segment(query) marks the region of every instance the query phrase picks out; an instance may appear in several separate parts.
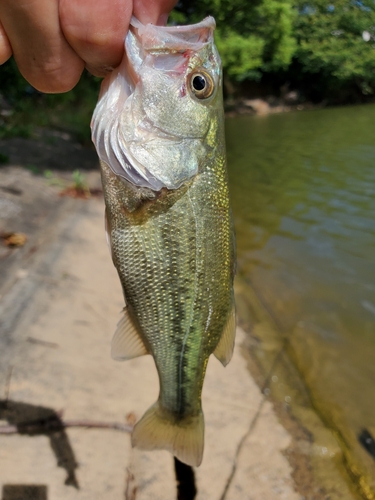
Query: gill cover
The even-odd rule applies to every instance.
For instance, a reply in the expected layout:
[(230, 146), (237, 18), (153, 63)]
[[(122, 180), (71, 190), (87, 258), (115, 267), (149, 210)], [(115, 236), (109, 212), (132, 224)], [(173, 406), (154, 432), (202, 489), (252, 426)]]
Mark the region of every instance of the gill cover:
[(196, 175), (202, 160), (214, 150), (207, 137), (213, 114), (216, 110), (215, 101), (220, 83), (220, 59), (213, 42), (214, 19), (209, 17), (197, 24), (184, 27), (160, 27), (149, 24), (145, 26), (133, 17), (125, 43), (125, 53), (122, 63), (103, 81), (98, 103), (95, 109), (91, 125), (92, 137), (100, 159), (108, 165), (115, 174), (136, 186), (149, 188), (158, 192), (161, 188), (176, 189)]

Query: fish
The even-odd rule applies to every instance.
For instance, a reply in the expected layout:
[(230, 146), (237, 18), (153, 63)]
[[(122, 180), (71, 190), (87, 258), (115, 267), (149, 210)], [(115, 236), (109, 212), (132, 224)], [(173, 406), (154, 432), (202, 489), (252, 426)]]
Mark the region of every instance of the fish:
[(159, 398), (136, 424), (132, 433), (132, 445), (144, 450), (165, 449), (187, 465), (196, 466), (201, 464), (204, 446), (204, 419), (202, 410), (201, 395), (208, 359), (212, 353), (225, 365), (231, 360), (235, 338), (236, 318), (233, 285), (235, 270), (235, 242), (228, 186), (225, 143), (221, 61), (213, 39), (215, 21), (211, 16), (194, 25), (163, 27), (150, 24), (144, 25), (133, 17), (125, 41), (125, 54), (120, 66), (104, 79), (92, 120), (92, 138), (99, 156), (106, 209), (106, 230), (113, 261), (121, 281), (125, 302), (125, 306), (112, 341), (111, 351), (113, 359), (126, 360), (151, 353), (156, 366), (160, 385)]

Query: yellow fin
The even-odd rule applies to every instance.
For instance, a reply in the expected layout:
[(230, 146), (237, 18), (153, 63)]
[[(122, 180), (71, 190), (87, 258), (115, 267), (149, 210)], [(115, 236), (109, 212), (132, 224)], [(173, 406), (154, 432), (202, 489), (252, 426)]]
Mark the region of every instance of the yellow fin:
[(236, 314), (234, 301), (221, 337), (217, 346), (214, 352), (215, 357), (225, 366), (229, 363), (232, 357), (233, 353), (235, 339), (236, 325)]
[(196, 417), (188, 417), (180, 422), (173, 421), (168, 415), (160, 410), (159, 402), (151, 406), (134, 428), (132, 435), (132, 446), (145, 450), (163, 449), (169, 451), (181, 461), (192, 466), (199, 466), (202, 462), (204, 443), (204, 420), (202, 410)]
[(130, 314), (128, 309), (125, 307), (123, 311), (124, 315), (119, 322), (112, 341), (111, 350), (111, 357), (117, 360), (126, 360), (147, 354), (148, 351), (138, 331), (134, 321)]

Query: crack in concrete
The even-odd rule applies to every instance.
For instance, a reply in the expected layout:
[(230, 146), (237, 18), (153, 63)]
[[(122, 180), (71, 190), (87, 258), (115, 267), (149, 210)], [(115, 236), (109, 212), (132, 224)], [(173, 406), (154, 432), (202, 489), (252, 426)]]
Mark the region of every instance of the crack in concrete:
[(247, 439), (251, 434), (255, 427), (267, 398), (265, 395), (265, 390), (269, 384), (272, 376), (286, 348), (289, 341), (289, 338), (284, 338), (283, 344), (279, 351), (276, 355), (268, 374), (267, 375), (261, 389), (261, 392), (263, 396), (261, 400), (257, 410), (253, 418), (250, 423), (249, 428), (241, 439), (237, 447), (235, 455), (231, 472), (228, 478), (223, 492), (219, 500), (226, 500), (228, 492), (234, 478), (235, 473), (237, 469), (239, 457), (242, 449)]
[(228, 478), (222, 495), (219, 500), (225, 500), (228, 492), (233, 480), (237, 468), (239, 456), (241, 452), (243, 446), (248, 437), (249, 437), (254, 429), (259, 417), (266, 399), (267, 398), (263, 397), (260, 403), (256, 413), (251, 422), (249, 427), (247, 431), (241, 439), (237, 447), (235, 455), (231, 472)]
[(126, 488), (125, 491), (125, 500), (136, 500), (137, 494), (138, 489), (135, 480), (135, 476), (132, 471), (131, 466), (127, 468)]

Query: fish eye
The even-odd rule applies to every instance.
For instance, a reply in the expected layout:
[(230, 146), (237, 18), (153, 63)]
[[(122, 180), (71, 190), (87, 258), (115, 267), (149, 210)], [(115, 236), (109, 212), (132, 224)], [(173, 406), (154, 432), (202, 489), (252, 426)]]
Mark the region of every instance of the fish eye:
[(214, 83), (213, 79), (209, 73), (204, 70), (201, 70), (190, 73), (189, 78), (190, 90), (197, 98), (201, 99), (205, 99), (209, 97), (213, 94), (214, 88)]

